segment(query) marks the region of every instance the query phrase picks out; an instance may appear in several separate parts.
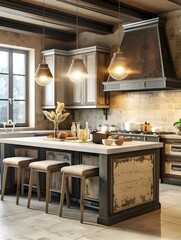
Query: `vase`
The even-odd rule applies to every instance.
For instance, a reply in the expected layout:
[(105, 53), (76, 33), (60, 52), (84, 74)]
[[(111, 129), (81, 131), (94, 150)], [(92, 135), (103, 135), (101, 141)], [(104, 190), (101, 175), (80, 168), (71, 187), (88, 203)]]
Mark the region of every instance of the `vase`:
[(54, 138), (58, 138), (58, 130), (59, 132), (58, 125), (60, 124), (55, 123), (54, 126)]

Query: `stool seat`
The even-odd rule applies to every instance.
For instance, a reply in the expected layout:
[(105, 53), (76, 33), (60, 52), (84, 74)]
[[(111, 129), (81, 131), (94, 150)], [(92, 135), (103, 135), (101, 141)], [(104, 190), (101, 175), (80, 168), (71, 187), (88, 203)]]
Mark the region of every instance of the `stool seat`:
[(66, 166), (67, 164), (66, 165), (64, 161), (48, 160), (44, 160), (42, 161), (38, 161), (30, 163), (29, 167), (34, 169), (38, 169), (40, 171), (44, 171), (51, 170), (49, 171), (56, 169), (60, 170), (60, 169), (63, 165)]
[(47, 160), (41, 160), (43, 161), (38, 161), (30, 163), (29, 168), (30, 166), (30, 181), (28, 195), (28, 199), (27, 208), (30, 208), (30, 204), (32, 191), (32, 187), (34, 174), (37, 174), (37, 177), (39, 177), (39, 173), (41, 173), (41, 172), (46, 174), (46, 200), (45, 212), (48, 213), (48, 206), (51, 195), (50, 192), (54, 190), (51, 190), (51, 188), (50, 183), (51, 185), (51, 177), (52, 173), (59, 172), (60, 174), (60, 170), (61, 168), (69, 165), (69, 163), (63, 161)]
[(20, 186), (22, 186), (22, 192), (24, 192), (24, 172), (25, 168), (29, 168), (29, 164), (32, 162), (36, 161), (37, 160), (31, 157), (15, 156), (17, 157), (13, 157), (5, 158), (3, 160), (4, 167), (3, 174), (2, 188), (1, 199), (2, 201), (4, 198), (5, 188), (7, 176), (7, 171), (9, 167), (11, 167), (17, 169), (17, 182), (16, 199), (16, 203), (18, 206), (19, 202)]
[(61, 218), (62, 214), (64, 199), (64, 194), (66, 190), (67, 196), (67, 201), (68, 201), (67, 205), (70, 206), (68, 194), (69, 193), (68, 178), (69, 177), (81, 178), (80, 193), (80, 208), (81, 214), (80, 221), (82, 224), (83, 220), (84, 203), (85, 187), (85, 180), (88, 178), (92, 177), (99, 176), (99, 167), (91, 165), (78, 164), (76, 165), (67, 166), (62, 168), (61, 167), (62, 177), (61, 198), (60, 201), (60, 210), (59, 215)]
[(5, 158), (3, 159), (3, 163), (10, 165), (18, 166), (19, 165), (29, 165), (30, 162), (32, 162), (32, 160), (35, 161), (35, 159), (31, 157), (8, 157), (10, 158)]
[(97, 176), (99, 169), (99, 168), (95, 166), (82, 164), (78, 164), (80, 165), (72, 165), (67, 167), (63, 167), (61, 170), (61, 172), (63, 172), (69, 174), (76, 175), (77, 177), (80, 176), (80, 177), (84, 175), (86, 175), (86, 176), (90, 174), (91, 174), (91, 177), (94, 172)]

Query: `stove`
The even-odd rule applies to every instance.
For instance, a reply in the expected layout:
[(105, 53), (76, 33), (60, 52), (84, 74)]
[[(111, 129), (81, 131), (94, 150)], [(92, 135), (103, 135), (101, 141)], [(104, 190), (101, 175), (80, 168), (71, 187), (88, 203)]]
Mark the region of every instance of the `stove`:
[(119, 130), (117, 131), (111, 131), (112, 135), (117, 135), (125, 137), (130, 137), (134, 140), (142, 141), (146, 141), (159, 142), (160, 140), (160, 136), (162, 135), (171, 134), (175, 134), (175, 132), (169, 132), (165, 131), (157, 132), (152, 132), (136, 131), (129, 131), (123, 130)]

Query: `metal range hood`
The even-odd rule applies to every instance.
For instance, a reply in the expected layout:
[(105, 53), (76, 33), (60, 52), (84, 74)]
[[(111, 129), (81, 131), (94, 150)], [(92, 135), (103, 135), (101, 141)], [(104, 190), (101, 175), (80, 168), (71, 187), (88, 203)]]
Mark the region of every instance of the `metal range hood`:
[(127, 58), (128, 62), (128, 66), (131, 71), (125, 80), (116, 81), (109, 76), (107, 82), (103, 82), (104, 87), (104, 91), (145, 91), (162, 90), (181, 89), (181, 80), (177, 79), (175, 69), (173, 63), (169, 46), (165, 29), (165, 22), (163, 19), (155, 18), (149, 20), (123, 25), (124, 29), (124, 35), (123, 40), (121, 44), (121, 49), (125, 54)]

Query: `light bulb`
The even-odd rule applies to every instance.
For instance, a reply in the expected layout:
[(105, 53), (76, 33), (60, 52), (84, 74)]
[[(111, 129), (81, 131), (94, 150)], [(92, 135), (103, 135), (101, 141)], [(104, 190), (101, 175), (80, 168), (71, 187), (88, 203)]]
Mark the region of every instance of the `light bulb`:
[(87, 71), (82, 59), (78, 58), (74, 58), (76, 59), (73, 59), (68, 72), (68, 76), (69, 78), (72, 82), (77, 83), (82, 81), (86, 78), (87, 74)]
[(125, 58), (123, 53), (119, 51), (115, 53), (114, 53), (113, 57), (111, 61), (108, 69), (109, 71), (109, 73), (113, 79), (118, 80), (122, 80), (126, 78), (128, 76), (129, 72), (127, 68), (127, 59)]

